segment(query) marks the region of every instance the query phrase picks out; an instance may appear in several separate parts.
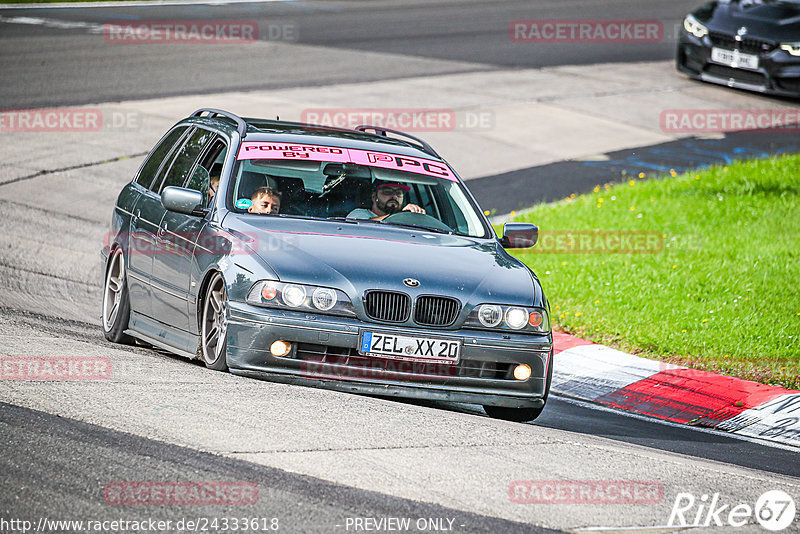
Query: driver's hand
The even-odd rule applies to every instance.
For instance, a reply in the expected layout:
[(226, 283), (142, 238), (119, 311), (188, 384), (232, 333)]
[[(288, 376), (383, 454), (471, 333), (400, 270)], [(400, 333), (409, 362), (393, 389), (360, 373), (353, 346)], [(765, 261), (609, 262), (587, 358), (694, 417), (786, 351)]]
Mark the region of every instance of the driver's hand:
[(404, 205), (403, 211), (409, 211), (415, 213), (425, 214), (426, 212), (424, 209), (417, 205), (413, 204), (409, 204), (405, 206)]

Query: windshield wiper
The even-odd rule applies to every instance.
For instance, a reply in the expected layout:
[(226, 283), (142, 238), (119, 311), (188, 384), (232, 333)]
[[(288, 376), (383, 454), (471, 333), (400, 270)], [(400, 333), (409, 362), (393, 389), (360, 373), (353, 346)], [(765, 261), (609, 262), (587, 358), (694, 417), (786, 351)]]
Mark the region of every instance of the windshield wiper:
[(421, 225), (406, 223), (386, 222), (382, 220), (380, 221), (375, 221), (384, 224), (388, 224), (407, 228), (418, 229), (422, 229), (433, 233), (437, 233), (449, 235), (453, 235), (453, 231), (429, 226)]

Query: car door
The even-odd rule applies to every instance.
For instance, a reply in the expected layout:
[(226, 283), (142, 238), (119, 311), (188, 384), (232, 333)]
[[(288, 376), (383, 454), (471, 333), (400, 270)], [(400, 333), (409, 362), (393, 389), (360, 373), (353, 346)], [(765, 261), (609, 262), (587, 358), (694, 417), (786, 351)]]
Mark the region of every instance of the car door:
[[(189, 331), (188, 307), (187, 307), (191, 262), (197, 236), (205, 221), (203, 217), (182, 214), (168, 211), (162, 207), (154, 249), (152, 272), (152, 308), (153, 316), (156, 320), (184, 331)], [(159, 192), (170, 186), (182, 187), (197, 175), (201, 175), (200, 181), (205, 188), (204, 198), (207, 198), (208, 186), (208, 170), (200, 165), (201, 157), (218, 136), (214, 131), (198, 128), (189, 134), (185, 143), (178, 151), (160, 187)]]
[(184, 126), (173, 129), (157, 144), (140, 169), (135, 181), (140, 192), (138, 200), (131, 208), (127, 245), (128, 274), (127, 278), (131, 310), (148, 316), (152, 315), (151, 298), (151, 279), (153, 258), (156, 236), (162, 213), (159, 196), (155, 191), (155, 187), (160, 183), (174, 156), (176, 147), (178, 147), (190, 128)]

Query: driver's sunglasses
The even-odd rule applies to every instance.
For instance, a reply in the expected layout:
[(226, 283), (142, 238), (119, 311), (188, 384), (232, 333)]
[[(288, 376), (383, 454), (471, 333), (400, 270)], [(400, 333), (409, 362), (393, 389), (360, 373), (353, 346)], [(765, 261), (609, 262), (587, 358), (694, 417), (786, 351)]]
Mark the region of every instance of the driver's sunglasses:
[(384, 187), (379, 189), (379, 192), (385, 195), (390, 196), (404, 196), (404, 190), (399, 188)]

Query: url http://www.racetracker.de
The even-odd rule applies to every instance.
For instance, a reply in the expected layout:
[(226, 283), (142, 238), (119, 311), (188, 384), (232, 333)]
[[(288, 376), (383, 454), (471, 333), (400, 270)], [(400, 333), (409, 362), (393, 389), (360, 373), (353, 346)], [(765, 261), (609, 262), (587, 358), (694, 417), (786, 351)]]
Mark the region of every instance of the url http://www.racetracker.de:
[(181, 534), (185, 532), (275, 532), (280, 530), (280, 520), (276, 517), (201, 517), (173, 520), (155, 519), (150, 518), (142, 519), (67, 520), (42, 517), (35, 521), (17, 518), (0, 518), (0, 532), (6, 533), (53, 532), (131, 532), (174, 533)]

